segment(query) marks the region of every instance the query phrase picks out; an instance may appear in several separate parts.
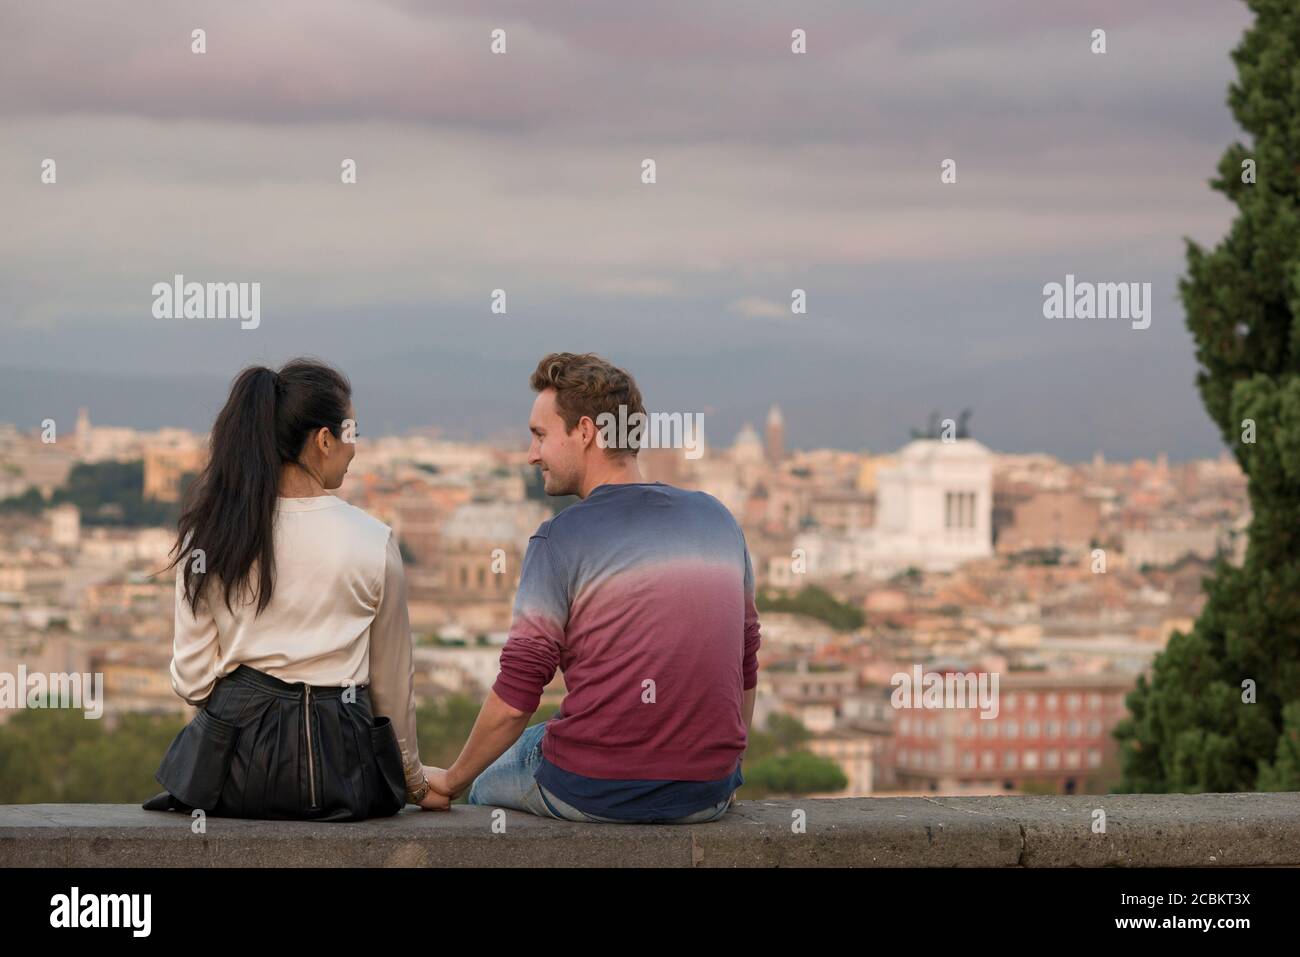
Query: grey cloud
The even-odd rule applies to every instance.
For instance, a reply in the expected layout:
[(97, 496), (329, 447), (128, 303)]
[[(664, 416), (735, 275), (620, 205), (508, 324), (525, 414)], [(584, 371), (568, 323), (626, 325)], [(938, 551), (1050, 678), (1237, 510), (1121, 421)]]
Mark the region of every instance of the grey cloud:
[[(739, 3), (418, 4), (327, 0), (283, 0), (268, 17), (264, 5), (243, 2), (186, 5), (120, 0), (94, 4), (3, 2), (9, 29), (0, 40), (0, 111), (102, 113), (234, 122), (305, 123), (365, 118), (587, 141), (654, 140), (869, 143), (883, 135), (931, 138), (944, 131), (970, 140), (999, 116), (998, 135), (1032, 149), (1036, 137), (1071, 143), (1090, 136), (1143, 132), (1180, 113), (1179, 129), (1200, 112), (1180, 105), (1220, 96), (1229, 65), (1221, 38), (1245, 24), (1244, 10), (1202, 0), (1172, 5), (1092, 4), (1088, 12), (1066, 17), (1054, 4), (936, 0), (913, 4), (795, 3), (771, 8)], [(1111, 51), (1103, 59), (1087, 53), (1088, 30), (1098, 22), (1111, 28)], [(810, 30), (811, 54), (797, 58), (787, 51), (792, 23)], [(509, 30), (511, 47), (506, 57), (488, 53), (488, 30), (497, 24)], [(189, 53), (189, 30), (198, 24), (209, 32), (209, 53)]]
[[(1041, 447), (1066, 452), (1207, 450), (1214, 441), (1192, 386), (1191, 348), (1172, 294), (1184, 234), (1214, 243), (1232, 212), (1205, 184), (1223, 147), (1238, 135), (1222, 102), (1245, 7), (1201, 0), (1167, 4), (1002, 2), (638, 3), (364, 3), (359, 0), (43, 3), (0, 0), (0, 197), (13, 228), (0, 233), (0, 318), (7, 366), (104, 372), (99, 395), (128, 394), (120, 378), (171, 369), (202, 377), (213, 396), (241, 362), (314, 351), (357, 371), (391, 424), (508, 425), (514, 402), (473, 392), (551, 348), (593, 348), (625, 356), (679, 407), (715, 405), (738, 424), (779, 398), (803, 441), (895, 442), (935, 404), (977, 401), (977, 426), (1003, 448)], [(1065, 274), (1156, 283), (1158, 311), (1150, 333), (1043, 323), (1040, 288)], [(264, 323), (254, 334), (149, 320), (149, 287), (176, 272), (201, 280), (263, 281)], [(728, 304), (787, 303), (793, 286), (809, 290), (809, 317), (749, 322)], [(34, 379), (23, 409), (71, 401), (76, 375)], [(486, 300), (496, 286), (509, 290), (511, 317), (494, 324)], [(791, 25), (807, 27), (813, 53), (802, 59), (786, 53)], [(1111, 53), (1092, 58), (1085, 41), (1094, 24), (1109, 29)], [(507, 58), (486, 54), (488, 28), (511, 31)], [(59, 159), (60, 184), (42, 187), (36, 174), (42, 157)], [(659, 184), (639, 185), (641, 157), (659, 160)], [(341, 158), (358, 160), (359, 185), (338, 184)], [(209, 54), (188, 53), (192, 27), (209, 30)], [(958, 185), (939, 184), (939, 161), (958, 159)], [(117, 421), (161, 415), (142, 398)]]

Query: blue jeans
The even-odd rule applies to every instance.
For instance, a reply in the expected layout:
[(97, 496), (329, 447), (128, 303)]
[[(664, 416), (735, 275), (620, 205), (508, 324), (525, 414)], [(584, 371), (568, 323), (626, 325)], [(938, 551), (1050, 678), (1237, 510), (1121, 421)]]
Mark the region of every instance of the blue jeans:
[(485, 805), (514, 809), (543, 817), (580, 822), (615, 823), (654, 823), (691, 824), (712, 821), (722, 817), (734, 801), (734, 794), (716, 805), (680, 818), (652, 821), (628, 821), (590, 815), (572, 806), (541, 786), (533, 777), (541, 759), (542, 740), (547, 726), (544, 722), (526, 728), (517, 741), (474, 780), (466, 800), (472, 805)]

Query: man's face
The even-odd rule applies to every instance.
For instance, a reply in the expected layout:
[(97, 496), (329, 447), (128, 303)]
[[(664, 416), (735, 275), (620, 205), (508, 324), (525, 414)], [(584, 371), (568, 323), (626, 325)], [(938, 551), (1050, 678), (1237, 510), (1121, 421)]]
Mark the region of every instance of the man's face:
[(580, 428), (575, 428), (571, 434), (566, 432), (564, 422), (556, 408), (554, 389), (547, 389), (537, 395), (530, 414), (529, 427), (532, 437), (528, 458), (529, 464), (541, 466), (545, 493), (552, 496), (579, 494), (585, 472), (585, 460)]

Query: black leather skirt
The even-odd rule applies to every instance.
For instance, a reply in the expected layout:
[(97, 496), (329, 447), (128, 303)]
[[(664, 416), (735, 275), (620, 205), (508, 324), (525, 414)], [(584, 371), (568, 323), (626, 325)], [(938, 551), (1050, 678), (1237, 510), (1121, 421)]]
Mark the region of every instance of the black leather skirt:
[(234, 672), (218, 680), (206, 704), (172, 742), (154, 778), (167, 790), (144, 804), (144, 809), (192, 811), (195, 807), (217, 817), (351, 821), (397, 814), (407, 801), (401, 753), (389, 717), (373, 717), (368, 687), (327, 687), (288, 683), (242, 664)]

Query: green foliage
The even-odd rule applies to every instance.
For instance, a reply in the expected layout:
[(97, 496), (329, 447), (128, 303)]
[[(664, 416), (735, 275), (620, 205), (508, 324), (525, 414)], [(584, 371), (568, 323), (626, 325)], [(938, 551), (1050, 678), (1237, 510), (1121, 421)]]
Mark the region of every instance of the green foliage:
[(437, 633), (417, 634), (416, 639), (416, 645), (427, 645), (441, 647), (466, 647), (468, 642), (464, 639), (450, 638), (445, 638)]
[(775, 795), (794, 795), (842, 790), (848, 783), (838, 765), (803, 749), (811, 734), (797, 718), (774, 712), (768, 719), (766, 729), (750, 728), (742, 772), (746, 782), (737, 793), (737, 800), (749, 800)]
[(37, 489), (32, 487), (20, 495), (10, 497), (0, 501), (0, 514), (16, 514), (37, 515), (50, 505)]
[(758, 594), (756, 604), (758, 611), (785, 612), (804, 615), (821, 620), (840, 631), (849, 631), (863, 627), (865, 616), (859, 608), (839, 602), (827, 592), (817, 586), (809, 585), (793, 596), (785, 596), (763, 591)]
[(1278, 737), (1274, 760), (1261, 766), (1258, 784), (1259, 790), (1276, 791), (1300, 791), (1300, 702), (1290, 702), (1283, 709), (1283, 733)]
[(848, 784), (846, 776), (835, 763), (805, 751), (795, 751), (772, 756), (745, 768), (746, 788), (757, 792), (793, 795), (843, 790)]
[(123, 715), (114, 731), (109, 731), (104, 720), (87, 720), (79, 709), (25, 709), (16, 711), (0, 730), (0, 804), (43, 803), (139, 803), (162, 790), (153, 777), (169, 744), (186, 722), (179, 716), (158, 717), (139, 714)]
[(1031, 549), (1023, 550), (1014, 554), (1011, 559), (1018, 564), (1029, 566), (1057, 566), (1061, 564), (1063, 549), (1051, 547)]
[(179, 504), (144, 500), (143, 495), (143, 460), (128, 462), (80, 463), (73, 467), (64, 486), (56, 490), (47, 503), (35, 489), (29, 489), (21, 495), (0, 501), (0, 512), (17, 512), (35, 514), (48, 507), (69, 502), (79, 508), (83, 525), (139, 527), (172, 526), (179, 517)]
[(1042, 781), (1030, 779), (1022, 782), (1019, 789), (1022, 794), (1031, 795), (1054, 795), (1058, 793), (1057, 788), (1057, 782), (1053, 780), (1048, 780)]
[(427, 765), (445, 768), (455, 761), (468, 737), (481, 707), (481, 702), (468, 696), (453, 695), (426, 703), (417, 708), (417, 735), (421, 760)]
[[(1200, 367), (1196, 382), (1206, 409), (1246, 473), (1253, 517), (1244, 567), (1235, 568), (1220, 559), (1206, 585), (1207, 602), (1190, 635), (1177, 632), (1128, 700), (1130, 716), (1116, 728), (1123, 762), (1122, 790), (1161, 792), (1230, 791), (1297, 788), (1297, 735), (1300, 731), (1300, 162), (1300, 9), (1293, 0), (1249, 0), (1257, 19), (1232, 55), (1239, 73), (1227, 100), (1240, 126), (1254, 138), (1252, 147), (1235, 142), (1223, 155), (1211, 185), (1239, 207), (1228, 235), (1211, 251), (1187, 241), (1187, 274), (1180, 283), (1180, 292)], [(1257, 182), (1242, 182), (1245, 160), (1255, 161)], [(1245, 680), (1255, 682), (1256, 701), (1242, 700)], [(1255, 421), (1254, 441), (1245, 441), (1246, 419)]]
[(772, 739), (777, 749), (781, 751), (789, 751), (799, 749), (811, 738), (811, 734), (799, 720), (792, 716), (780, 713), (774, 713), (769, 716), (767, 723), (767, 733)]

